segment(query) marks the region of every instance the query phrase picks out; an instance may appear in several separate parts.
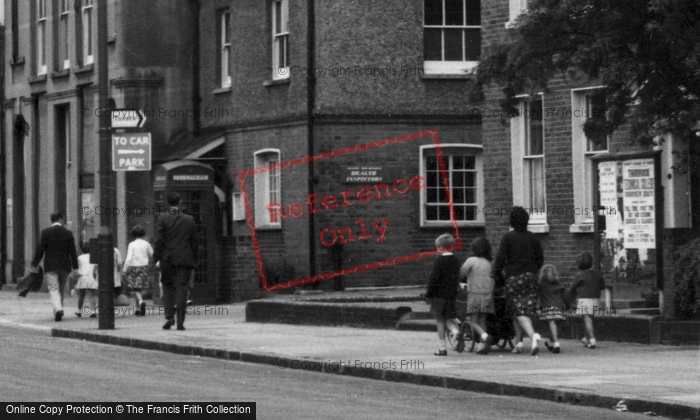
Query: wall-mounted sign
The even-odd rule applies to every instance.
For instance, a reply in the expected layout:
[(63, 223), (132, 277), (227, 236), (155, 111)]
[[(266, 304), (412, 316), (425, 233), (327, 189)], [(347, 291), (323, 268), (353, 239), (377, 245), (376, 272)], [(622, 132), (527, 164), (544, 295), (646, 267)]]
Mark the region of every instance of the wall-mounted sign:
[(341, 184), (360, 184), (385, 183), (392, 182), (397, 179), (398, 169), (397, 167), (376, 166), (340, 166)]
[(655, 192), (654, 163), (653, 159), (626, 160), (623, 164), (624, 217), (625, 248), (656, 248), (655, 222), (656, 215), (655, 208)]

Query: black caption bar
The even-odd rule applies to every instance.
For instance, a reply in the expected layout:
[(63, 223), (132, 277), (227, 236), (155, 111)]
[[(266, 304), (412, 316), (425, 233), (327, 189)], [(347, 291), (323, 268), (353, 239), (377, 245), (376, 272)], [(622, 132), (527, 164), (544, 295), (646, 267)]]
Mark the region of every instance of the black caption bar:
[(82, 418), (89, 419), (161, 419), (165, 418), (174, 420), (187, 419), (221, 419), (256, 420), (256, 402), (202, 402), (180, 403), (163, 402), (153, 403), (80, 402), (70, 403), (60, 403), (48, 402), (46, 403), (0, 403), (0, 419), (20, 419), (27, 420), (57, 418), (78, 419)]

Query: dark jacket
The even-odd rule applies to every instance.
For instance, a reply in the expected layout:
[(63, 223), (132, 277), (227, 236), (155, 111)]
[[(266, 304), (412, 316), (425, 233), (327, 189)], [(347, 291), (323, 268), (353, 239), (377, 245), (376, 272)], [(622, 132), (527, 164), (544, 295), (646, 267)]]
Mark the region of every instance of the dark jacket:
[(539, 240), (536, 235), (528, 231), (510, 231), (503, 236), (494, 265), (497, 275), (502, 276), (501, 281), (513, 276), (517, 276), (526, 273), (537, 273), (543, 265), (544, 258), (542, 248)]
[(440, 255), (436, 260), (432, 269), (429, 282), (425, 296), (427, 298), (439, 298), (449, 300), (456, 300), (459, 284), (459, 272), (461, 264), (458, 258), (453, 255)]
[(40, 241), (36, 248), (35, 255), (31, 263), (31, 267), (37, 267), (43, 258), (44, 262), (44, 271), (48, 272), (63, 271), (68, 272), (78, 268), (78, 263), (75, 242), (72, 232), (61, 225), (54, 225), (41, 231)]
[(154, 262), (161, 262), (161, 267), (166, 265), (177, 267), (194, 268), (198, 259), (199, 243), (197, 231), (194, 219), (190, 216), (179, 211), (174, 214), (167, 213), (159, 215), (156, 225), (156, 230), (157, 238), (155, 243), (154, 256)]
[(540, 286), (540, 306), (547, 308), (556, 308), (562, 310), (566, 309), (569, 305), (566, 289), (557, 281), (552, 283), (548, 282), (543, 282)]
[(602, 291), (606, 288), (603, 276), (597, 270), (586, 270), (584, 271), (579, 271), (576, 275), (570, 287), (570, 292), (571, 296), (575, 296), (580, 299), (599, 299)]

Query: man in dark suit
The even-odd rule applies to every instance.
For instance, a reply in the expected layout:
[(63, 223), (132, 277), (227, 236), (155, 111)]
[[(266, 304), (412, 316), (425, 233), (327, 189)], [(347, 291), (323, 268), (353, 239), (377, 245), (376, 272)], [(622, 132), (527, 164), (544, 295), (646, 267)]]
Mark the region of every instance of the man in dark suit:
[(63, 297), (66, 280), (70, 272), (78, 269), (78, 262), (74, 236), (71, 231), (63, 227), (63, 214), (59, 211), (50, 215), (52, 226), (46, 229), (42, 230), (39, 243), (36, 249), (34, 258), (31, 263), (33, 271), (44, 258), (44, 279), (47, 285), (54, 311), (55, 321), (61, 321), (63, 314)]
[(187, 299), (188, 286), (191, 273), (197, 262), (199, 245), (195, 222), (192, 216), (185, 214), (183, 210), (179, 208), (180, 200), (179, 193), (168, 193), (167, 200), (169, 207), (165, 213), (158, 216), (156, 225), (157, 237), (154, 252), (154, 261), (160, 264), (166, 322), (162, 329), (169, 329), (174, 325), (175, 305), (177, 305), (177, 330), (184, 330), (184, 323)]

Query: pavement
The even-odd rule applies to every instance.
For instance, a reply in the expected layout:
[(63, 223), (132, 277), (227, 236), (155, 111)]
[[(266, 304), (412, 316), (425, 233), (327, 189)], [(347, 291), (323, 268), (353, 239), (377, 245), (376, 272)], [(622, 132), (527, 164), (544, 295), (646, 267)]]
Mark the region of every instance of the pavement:
[[(586, 349), (578, 341), (562, 340), (562, 354), (550, 354), (543, 345), (535, 358), (527, 352), (520, 355), (496, 349), (488, 355), (449, 352), (448, 357), (434, 357), (437, 336), (429, 332), (255, 323), (245, 322), (245, 303), (191, 307), (186, 322), (187, 331), (163, 330), (162, 307), (149, 305), (147, 317), (134, 317), (132, 307), (116, 307), (114, 330), (98, 330), (98, 319), (75, 317), (76, 298), (66, 297), (66, 315), (61, 323), (53, 321), (48, 296), (41, 293), (32, 293), (26, 298), (18, 298), (15, 293), (0, 293), (0, 327), (41, 329), (55, 336), (204, 357), (212, 357), (273, 365), (281, 369), (297, 369), (446, 388), (534, 398), (613, 409), (624, 405), (630, 412), (645, 412), (667, 417), (700, 419), (700, 352), (698, 346), (671, 346), (600, 342), (595, 350)], [(312, 299), (309, 294), (299, 299)]]

